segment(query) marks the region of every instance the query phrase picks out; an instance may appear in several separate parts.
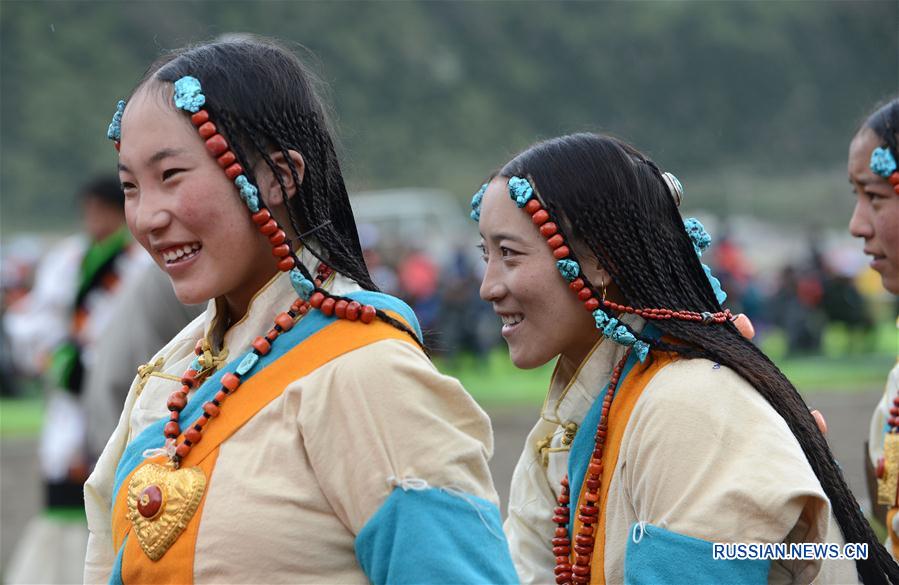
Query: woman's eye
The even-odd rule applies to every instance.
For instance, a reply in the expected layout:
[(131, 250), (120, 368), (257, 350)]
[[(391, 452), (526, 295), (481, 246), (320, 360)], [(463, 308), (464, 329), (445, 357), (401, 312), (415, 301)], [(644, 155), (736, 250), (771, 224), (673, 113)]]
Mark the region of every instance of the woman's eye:
[(167, 180), (178, 173), (182, 172), (185, 169), (176, 168), (172, 168), (174, 169), (168, 169), (163, 172), (162, 177), (163, 181)]
[(504, 257), (508, 257), (512, 256), (516, 254), (516, 252), (506, 247), (500, 247), (501, 255)]
[(486, 248), (484, 244), (479, 244), (475, 247), (480, 253), (481, 259), (486, 262), (488, 258), (487, 252)]

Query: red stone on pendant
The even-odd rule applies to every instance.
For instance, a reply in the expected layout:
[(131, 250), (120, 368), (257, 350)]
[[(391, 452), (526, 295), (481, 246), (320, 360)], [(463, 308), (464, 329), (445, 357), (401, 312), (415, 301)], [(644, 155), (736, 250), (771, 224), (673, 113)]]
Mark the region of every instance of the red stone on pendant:
[(346, 319), (350, 321), (355, 321), (359, 318), (362, 305), (356, 301), (351, 301), (346, 309)]
[(161, 510), (163, 501), (163, 494), (161, 488), (155, 484), (149, 486), (142, 491), (138, 500), (137, 507), (138, 511), (144, 518), (151, 519), (155, 518)]
[(527, 202), (524, 208), (527, 213), (531, 214), (535, 213), (543, 207), (537, 199), (532, 199)]

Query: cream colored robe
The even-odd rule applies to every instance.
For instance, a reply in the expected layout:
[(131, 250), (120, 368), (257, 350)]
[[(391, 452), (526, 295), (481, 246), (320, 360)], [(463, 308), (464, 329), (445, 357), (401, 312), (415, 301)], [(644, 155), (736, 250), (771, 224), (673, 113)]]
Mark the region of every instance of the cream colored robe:
[[(347, 353), (289, 384), (281, 394), (222, 444), (209, 484), (196, 546), (193, 580), (197, 583), (358, 583), (367, 581), (354, 553), (354, 538), (402, 479), (421, 478), (431, 486), (452, 488), (497, 503), (488, 465), (494, 444), (489, 419), (455, 379), (440, 374), (422, 352), (409, 343), (386, 339)], [(84, 578), (86, 583), (107, 583), (114, 561), (110, 514), (114, 472), (127, 443), (150, 424), (168, 415), (166, 400), (180, 383), (155, 374), (142, 386), (135, 379), (119, 423), (86, 486), (85, 495), (90, 537)], [(280, 274), (254, 297), (246, 317), (228, 330), (224, 344), (232, 360), (248, 350), (253, 339), (269, 329), (276, 314), (287, 309), (296, 296), (287, 277)], [(153, 358), (164, 358), (163, 375), (180, 377), (194, 358), (194, 343), (208, 330), (216, 313), (212, 302), (206, 313), (189, 325)], [(358, 290), (358, 286), (339, 276), (330, 289), (338, 295)]]
[[(639, 538), (638, 522), (653, 525), (687, 536), (713, 542), (842, 542), (841, 533), (831, 517), (829, 501), (793, 435), (784, 421), (754, 388), (730, 369), (700, 359), (677, 361), (663, 368), (646, 386), (628, 421), (606, 504), (605, 583), (623, 584), (625, 555), (629, 538)], [(513, 477), (508, 516), (504, 526), (522, 583), (554, 583), (555, 560), (550, 542), (554, 535), (552, 512), (568, 467), (568, 448), (572, 431), (594, 433), (596, 429), (576, 429), (607, 382), (613, 367), (624, 354), (624, 347), (604, 339), (579, 367), (559, 360), (540, 419), (530, 433)], [(857, 578), (853, 561), (815, 562), (810, 561), (772, 562), (769, 583), (855, 583)], [(549, 449), (539, 453), (537, 444), (549, 438)], [(640, 328), (641, 320), (628, 315), (623, 319)]]

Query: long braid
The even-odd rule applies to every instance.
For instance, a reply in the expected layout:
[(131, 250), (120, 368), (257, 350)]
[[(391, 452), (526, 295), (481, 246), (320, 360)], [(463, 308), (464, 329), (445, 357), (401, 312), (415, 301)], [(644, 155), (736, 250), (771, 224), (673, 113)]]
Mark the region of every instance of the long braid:
[[(612, 139), (590, 135), (575, 135), (538, 144), (509, 162), (500, 174), (504, 176), (528, 176), (540, 192), (549, 214), (571, 229), (567, 236), (583, 241), (610, 275), (629, 306), (715, 313), (721, 310), (657, 166), (631, 148)], [(856, 568), (864, 583), (899, 583), (899, 567), (874, 535), (831, 452), (801, 396), (785, 376), (757, 347), (742, 337), (732, 323), (709, 325), (672, 319), (654, 322), (664, 334), (678, 341), (674, 344), (650, 343), (656, 349), (675, 352), (687, 358), (705, 358), (731, 368), (757, 390), (789, 426), (830, 501), (833, 513), (847, 542), (863, 542), (869, 545), (869, 558), (856, 560)], [(566, 165), (573, 165), (579, 173), (577, 184), (565, 183)]]
[[(268, 165), (279, 184), (284, 200), (288, 201), (288, 188), (279, 168), (268, 153), (264, 136), (266, 135), (278, 145), (290, 169), (294, 183), (299, 188), (305, 182), (309, 191), (313, 192), (322, 176), (328, 174), (319, 172), (316, 163), (319, 159), (313, 149), (313, 156), (309, 156), (304, 175), (306, 181), (301, 181), (295, 166), (290, 159), (283, 129), (265, 118), (261, 124), (261, 131), (242, 120), (222, 112), (218, 114), (222, 132), (229, 138), (236, 156), (245, 169), (252, 169), (250, 159), (238, 144), (245, 141), (252, 146), (256, 154)], [(402, 321), (393, 317), (381, 309), (376, 309), (376, 317), (386, 323), (408, 334), (425, 353), (429, 355), (427, 348), (414, 330)], [(309, 221), (301, 223), (301, 218), (295, 217), (291, 204), (286, 206), (292, 226), (297, 233), (302, 229), (309, 229)], [(338, 301), (354, 302), (351, 298), (335, 295), (316, 285), (313, 291)], [(314, 282), (314, 278), (306, 266), (294, 255), (295, 265), (309, 281)], [(345, 274), (340, 267), (330, 264), (332, 260), (323, 258), (310, 246), (304, 242), (307, 248), (320, 260), (329, 264), (339, 272)], [(305, 198), (315, 202), (324, 198), (311, 196)], [(377, 290), (372, 282), (366, 290)], [(250, 178), (255, 184), (256, 178), (251, 173)], [(233, 140), (238, 136), (244, 140)]]

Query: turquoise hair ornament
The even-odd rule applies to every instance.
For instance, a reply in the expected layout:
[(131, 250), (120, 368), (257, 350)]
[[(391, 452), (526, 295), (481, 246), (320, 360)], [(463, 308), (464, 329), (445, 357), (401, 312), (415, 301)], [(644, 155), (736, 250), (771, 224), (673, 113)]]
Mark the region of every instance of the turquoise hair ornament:
[(611, 318), (603, 309), (597, 309), (592, 312), (594, 318), (596, 329), (604, 329), (607, 324)]
[(308, 300), (310, 296), (315, 289), (314, 283), (304, 276), (302, 272), (297, 268), (293, 268), (289, 272), (290, 279), (293, 287), (299, 296), (305, 300)]
[[(712, 241), (710, 236), (700, 221), (695, 218), (687, 218), (684, 222), (685, 228), (693, 244), (694, 250), (699, 258), (703, 252), (710, 246)], [(724, 292), (718, 279), (712, 275), (711, 269), (705, 264), (701, 263), (703, 269), (710, 283), (719, 304), (723, 304), (727, 298), (727, 294)]]
[(528, 181), (525, 179), (513, 176), (509, 179), (508, 184), (510, 195), (519, 208), (523, 208), (533, 196), (533, 189)]
[(893, 155), (887, 147), (877, 147), (872, 152), (870, 162), (870, 167), (873, 172), (887, 179), (891, 174), (897, 170), (897, 163)]
[(259, 209), (259, 205), (258, 190), (247, 179), (244, 175), (239, 175), (234, 181), (240, 192), (241, 197), (249, 208), (251, 212), (256, 213)]
[(480, 215), (480, 209), (482, 200), (485, 193), (489, 184), (485, 183), (481, 187), (473, 196), (471, 200), (471, 211), (470, 215), (471, 219), (475, 221), (479, 221)]
[(176, 107), (195, 114), (205, 103), (205, 97), (202, 92), (199, 80), (191, 76), (185, 76), (174, 82), (174, 100)]
[(125, 100), (119, 100), (116, 107), (116, 111), (108, 128), (107, 134), (107, 138), (117, 142), (121, 140), (121, 121), (126, 104)]
[(645, 362), (646, 358), (648, 355), (650, 347), (646, 342), (640, 340), (636, 340), (633, 345), (633, 349), (641, 363)]
[(688, 218), (684, 220), (684, 226), (693, 244), (695, 252), (699, 257), (711, 244), (711, 237), (705, 229), (702, 223), (697, 218)]
[(571, 282), (579, 276), (580, 270), (578, 263), (570, 259), (557, 260), (556, 264), (559, 271), (566, 281)]
[(612, 332), (611, 339), (617, 343), (627, 346), (632, 346), (637, 341), (635, 336), (624, 326), (619, 324)]

